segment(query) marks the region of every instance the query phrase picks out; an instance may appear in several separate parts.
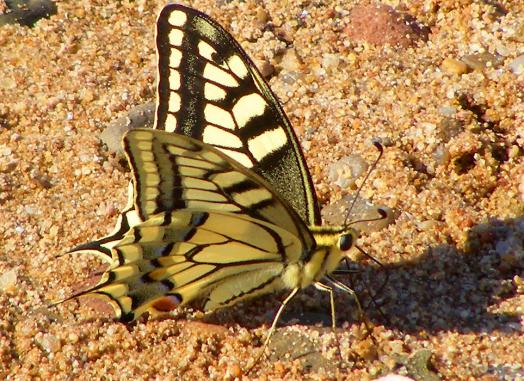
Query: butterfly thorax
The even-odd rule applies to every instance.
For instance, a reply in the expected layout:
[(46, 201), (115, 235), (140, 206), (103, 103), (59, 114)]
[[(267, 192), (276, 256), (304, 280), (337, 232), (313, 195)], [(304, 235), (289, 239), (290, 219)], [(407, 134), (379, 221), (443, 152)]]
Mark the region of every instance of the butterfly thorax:
[(358, 237), (358, 231), (352, 228), (340, 227), (310, 226), (309, 229), (313, 235), (316, 244), (304, 258), (301, 262), (288, 265), (283, 273), (284, 283), (290, 288), (304, 288), (318, 281), (326, 275), (328, 275), (336, 269), (343, 258), (347, 257), (349, 253), (354, 247), (354, 243)]

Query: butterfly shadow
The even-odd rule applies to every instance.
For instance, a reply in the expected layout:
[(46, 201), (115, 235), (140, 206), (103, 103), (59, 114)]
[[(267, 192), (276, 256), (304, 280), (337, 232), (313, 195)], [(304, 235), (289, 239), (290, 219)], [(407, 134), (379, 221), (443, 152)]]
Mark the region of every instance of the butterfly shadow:
[[(469, 230), (463, 251), (451, 244), (443, 244), (428, 248), (421, 256), (413, 260), (395, 264), (386, 265), (384, 269), (367, 268), (363, 275), (364, 283), (370, 283), (385, 271), (389, 274), (388, 282), (383, 291), (376, 297), (375, 303), (366, 302), (371, 308), (366, 308), (366, 316), (372, 321), (405, 334), (434, 333), (448, 331), (463, 333), (474, 333), (499, 331), (510, 333), (520, 331), (520, 319), (516, 314), (496, 311), (504, 308), (504, 302), (517, 294), (517, 287), (512, 280), (517, 275), (523, 276), (524, 264), (522, 253), (522, 240), (524, 236), (524, 217), (504, 220), (492, 219), (488, 223), (476, 225)], [(375, 304), (381, 308), (374, 308)]]

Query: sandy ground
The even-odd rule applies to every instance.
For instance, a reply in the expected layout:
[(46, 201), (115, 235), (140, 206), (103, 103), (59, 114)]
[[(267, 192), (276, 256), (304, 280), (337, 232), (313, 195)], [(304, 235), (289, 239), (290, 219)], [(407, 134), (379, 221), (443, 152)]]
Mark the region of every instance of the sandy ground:
[[(382, 268), (363, 258), (358, 264), (362, 271), (351, 279), (365, 306), (367, 329), (347, 295), (337, 295), (339, 353), (329, 326), (329, 299), (315, 290), (306, 290), (291, 303), (272, 342), (271, 353), (246, 376), (241, 369), (257, 354), (282, 295), (273, 295), (198, 319), (191, 310), (160, 319), (142, 319), (128, 326), (101, 316), (84, 303), (69, 302), (55, 309), (44, 308), (49, 301), (67, 295), (101, 266), (93, 258), (54, 256), (109, 232), (126, 200), (128, 169), (99, 142), (100, 132), (114, 119), (125, 115), (132, 107), (154, 100), (156, 79), (154, 33), (155, 18), (163, 3), (156, 1), (57, 1), (58, 13), (50, 19), (39, 21), (34, 28), (12, 25), (0, 27), (0, 378), (12, 380), (45, 379), (235, 379), (331, 379), (368, 380), (393, 372), (422, 380), (447, 379), (524, 380), (524, 331), (522, 317), (524, 302), (524, 194), (522, 155), (524, 143), (524, 76), (510, 65), (524, 50), (524, 4), (519, 1), (384, 1), (406, 11), (430, 28), (429, 41), (398, 49), (352, 41), (346, 32), (354, 2), (228, 2), (196, 1), (191, 5), (213, 16), (235, 36), (258, 63), (278, 69), (269, 82), (282, 101), (302, 143), (321, 203), (326, 205), (341, 197), (341, 189), (328, 181), (328, 168), (339, 158), (356, 153), (369, 162), (377, 155), (369, 141), (379, 136), (386, 145), (385, 156), (364, 187), (362, 196), (395, 209), (397, 218), (388, 228), (362, 237), (360, 244), (384, 264)], [(467, 71), (456, 60), (486, 51), (500, 58), (498, 64)], [(380, 293), (370, 305), (368, 293)], [(386, 287), (381, 289), (386, 272), (390, 275)]]

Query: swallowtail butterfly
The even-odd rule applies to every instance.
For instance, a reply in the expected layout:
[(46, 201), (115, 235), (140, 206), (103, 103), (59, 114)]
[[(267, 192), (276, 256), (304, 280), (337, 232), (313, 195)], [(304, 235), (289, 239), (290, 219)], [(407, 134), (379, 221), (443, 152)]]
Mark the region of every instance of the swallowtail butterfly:
[(89, 295), (99, 297), (110, 303), (120, 321), (132, 321), (145, 312), (166, 311), (196, 300), (201, 300), (204, 311), (213, 311), (245, 299), (285, 289), (292, 291), (278, 312), (268, 339), (285, 305), (299, 290), (312, 285), (329, 292), (333, 303), (333, 285), (351, 294), (351, 289), (329, 276), (354, 247), (359, 231), (348, 226), (330, 227), (321, 226), (319, 208), (304, 158), (293, 130), (278, 101), (251, 60), (231, 35), (205, 14), (179, 4), (169, 4), (162, 10), (157, 21), (158, 95), (155, 129), (137, 129), (129, 131), (124, 138), (125, 153), (132, 169), (132, 182), (128, 207), (121, 215), (115, 231), (107, 237), (75, 248), (72, 252), (89, 252), (97, 254), (111, 264), (96, 286), (72, 296)]

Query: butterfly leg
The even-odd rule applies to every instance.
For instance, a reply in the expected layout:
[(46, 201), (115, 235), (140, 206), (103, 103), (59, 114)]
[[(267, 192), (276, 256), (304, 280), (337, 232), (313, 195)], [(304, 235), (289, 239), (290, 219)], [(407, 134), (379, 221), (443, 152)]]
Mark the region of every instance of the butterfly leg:
[[(350, 295), (354, 298), (356, 304), (359, 312), (359, 319), (364, 323), (367, 333), (372, 334), (371, 326), (369, 326), (362, 308), (358, 297), (354, 290), (353, 290), (343, 283), (328, 275), (326, 277), (333, 286), (341, 290)], [(372, 340), (376, 343), (375, 339), (372, 336)], [(359, 358), (361, 356), (355, 355)]]
[(338, 340), (338, 336), (336, 332), (336, 312), (335, 307), (334, 292), (333, 288), (320, 282), (316, 282), (314, 285), (317, 289), (321, 291), (328, 292), (330, 296), (331, 316), (332, 327), (332, 331), (337, 342), (337, 350), (340, 360), (342, 360), (342, 356), (341, 352), (340, 341)]
[(363, 314), (360, 302), (357, 295), (354, 290), (353, 290), (343, 283), (332, 277), (328, 275), (326, 277), (330, 282), (334, 286), (339, 289), (353, 297), (354, 299), (360, 314)]
[(258, 362), (265, 353), (265, 351), (270, 341), (270, 339), (274, 332), (277, 324), (283, 311), (289, 302), (296, 294), (299, 290), (299, 288), (294, 288), (291, 292), (282, 303), (277, 312), (271, 326), (263, 345), (258, 355), (254, 358), (252, 363), (248, 366), (246, 370), (247, 375), (251, 370)]
[(316, 282), (314, 285), (317, 289), (321, 291), (328, 292), (330, 296), (331, 316), (332, 330), (335, 334), (336, 326), (336, 314), (335, 310), (334, 293), (333, 288), (324, 284), (320, 282)]

